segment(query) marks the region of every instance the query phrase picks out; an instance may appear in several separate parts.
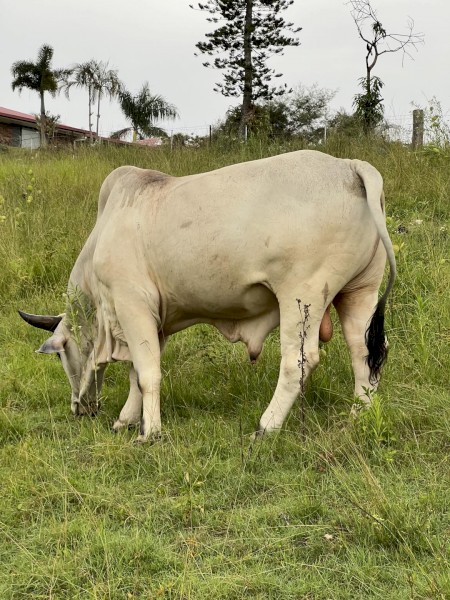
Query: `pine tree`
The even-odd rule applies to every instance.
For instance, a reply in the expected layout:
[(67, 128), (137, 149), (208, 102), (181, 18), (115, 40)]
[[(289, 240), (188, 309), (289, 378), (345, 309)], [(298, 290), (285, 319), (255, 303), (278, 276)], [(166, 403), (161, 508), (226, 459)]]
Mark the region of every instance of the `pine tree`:
[(211, 14), (206, 20), (219, 26), (214, 31), (206, 34), (207, 41), (198, 42), (196, 46), (201, 53), (216, 57), (202, 65), (223, 70), (223, 83), (217, 83), (214, 89), (225, 96), (242, 97), (240, 131), (242, 135), (255, 103), (258, 99), (269, 100), (286, 92), (286, 85), (279, 87), (271, 85), (271, 79), (281, 77), (281, 73), (277, 73), (266, 64), (270, 56), (282, 54), (285, 47), (300, 45), (295, 35), (303, 28), (295, 28), (293, 23), (287, 22), (281, 15), (295, 0), (208, 0), (204, 3), (198, 3), (198, 8)]

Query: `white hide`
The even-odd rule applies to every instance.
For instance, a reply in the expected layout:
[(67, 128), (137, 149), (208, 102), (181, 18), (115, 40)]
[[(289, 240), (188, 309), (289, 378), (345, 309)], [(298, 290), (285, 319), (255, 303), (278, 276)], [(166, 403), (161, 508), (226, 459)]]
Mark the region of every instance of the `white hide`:
[[(260, 431), (280, 429), (300, 389), (300, 378), (305, 379), (318, 362), (319, 326), (331, 301), (335, 303), (352, 356), (356, 395), (362, 396), (371, 386), (365, 358), (365, 330), (377, 303), (387, 250), (393, 279), (396, 266), (384, 221), (381, 175), (366, 162), (337, 159), (315, 151), (300, 151), (227, 167), (207, 173), (178, 178), (132, 167), (121, 167), (108, 176), (101, 189), (97, 222), (75, 265), (70, 278), (69, 294), (80, 293), (93, 308), (93, 339), (78, 352), (72, 349), (66, 359), (81, 363), (78, 382), (71, 371), (72, 392), (79, 395), (73, 412), (89, 411), (106, 363), (116, 360), (131, 360), (130, 394), (115, 427), (136, 422), (141, 415), (141, 441), (160, 432), (159, 400), (160, 354), (165, 338), (197, 322), (214, 324), (231, 342), (244, 341), (252, 361), (258, 357), (267, 334), (279, 324), (282, 356), (279, 380), (273, 399), (260, 421)], [(305, 305), (309, 314), (302, 344), (300, 338)], [(53, 335), (58, 336), (67, 325), (65, 317)], [(89, 336), (89, 325), (81, 327), (81, 335)]]

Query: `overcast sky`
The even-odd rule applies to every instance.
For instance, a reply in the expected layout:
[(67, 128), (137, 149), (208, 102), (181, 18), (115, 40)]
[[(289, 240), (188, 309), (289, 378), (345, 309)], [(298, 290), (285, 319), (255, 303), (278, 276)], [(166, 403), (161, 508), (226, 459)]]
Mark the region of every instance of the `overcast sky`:
[[(224, 97), (213, 91), (213, 84), (221, 79), (221, 72), (204, 68), (201, 57), (194, 57), (195, 45), (211, 27), (204, 12), (189, 9), (189, 0), (0, 0), (1, 27), (0, 44), (0, 106), (33, 114), (39, 112), (38, 95), (23, 89), (21, 94), (11, 91), (11, 64), (18, 60), (36, 60), (38, 48), (45, 43), (54, 47), (54, 68), (66, 67), (93, 58), (109, 62), (130, 91), (136, 91), (147, 80), (153, 93), (161, 94), (178, 108), (180, 119), (168, 125), (169, 129), (202, 135), (210, 125), (222, 118), (229, 106), (239, 104), (237, 99)], [(434, 95), (440, 100), (445, 111), (450, 108), (450, 82), (448, 66), (450, 55), (450, 0), (372, 0), (380, 21), (388, 32), (405, 32), (408, 17), (414, 19), (416, 31), (424, 33), (425, 43), (412, 52), (414, 60), (402, 60), (400, 53), (380, 56), (375, 73), (383, 79), (386, 115), (407, 125), (413, 103), (425, 107)], [(299, 35), (301, 46), (286, 49), (285, 54), (274, 61), (273, 66), (285, 75), (281, 80), (291, 86), (317, 84), (321, 87), (337, 90), (331, 109), (344, 108), (350, 112), (358, 80), (364, 73), (365, 44), (359, 39), (347, 4), (341, 0), (296, 0), (284, 16), (303, 28)], [(62, 123), (88, 129), (87, 92), (74, 90), (69, 101), (63, 95), (46, 101), (51, 114), (59, 114)], [(100, 130), (105, 135), (127, 125), (116, 102), (103, 102)]]

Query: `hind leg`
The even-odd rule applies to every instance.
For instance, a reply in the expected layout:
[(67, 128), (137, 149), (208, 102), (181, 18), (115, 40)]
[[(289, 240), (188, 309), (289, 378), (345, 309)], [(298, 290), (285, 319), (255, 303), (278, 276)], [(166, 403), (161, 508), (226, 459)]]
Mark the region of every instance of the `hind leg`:
[[(378, 368), (372, 375), (367, 360), (369, 352), (366, 343), (366, 332), (378, 303), (378, 292), (383, 276), (386, 259), (386, 254), (383, 246), (380, 242), (371, 261), (364, 271), (356, 278), (347, 284), (334, 299), (333, 303), (337, 310), (345, 338), (350, 351), (355, 380), (354, 395), (366, 404), (370, 404), (370, 395), (377, 389), (378, 381)], [(385, 339), (382, 324), (375, 343), (375, 352), (371, 357), (373, 359), (376, 353), (383, 363), (385, 356)]]
[(370, 370), (367, 362), (366, 331), (378, 301), (378, 290), (363, 288), (347, 292), (340, 293), (333, 302), (338, 313), (345, 339), (350, 351), (355, 381), (354, 395), (366, 404), (370, 404), (370, 394), (376, 390), (378, 381), (370, 381)]
[(259, 428), (260, 433), (269, 432), (281, 428), (298, 394), (303, 391), (307, 378), (319, 362), (318, 342), (320, 325), (324, 311), (323, 307), (316, 307), (311, 304), (307, 307), (305, 315), (305, 304), (296, 300), (294, 293), (287, 300), (280, 299), (280, 327), (281, 361), (278, 382), (273, 398), (261, 418)]

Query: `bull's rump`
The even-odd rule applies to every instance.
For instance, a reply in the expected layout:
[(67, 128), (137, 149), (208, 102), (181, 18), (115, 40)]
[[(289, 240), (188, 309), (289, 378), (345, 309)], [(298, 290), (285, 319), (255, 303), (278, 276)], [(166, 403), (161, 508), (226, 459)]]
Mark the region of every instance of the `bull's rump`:
[(144, 170), (131, 168), (113, 187), (98, 225), (94, 265), (96, 273), (107, 286), (113, 285), (115, 278), (125, 276), (136, 285), (144, 287), (147, 279), (156, 286), (168, 314), (214, 318), (243, 318), (262, 313), (275, 302), (272, 291), (293, 274), (299, 282), (311, 283), (315, 277), (325, 277), (330, 294), (335, 293), (366, 267), (377, 238), (377, 232), (370, 215), (362, 182), (349, 162), (311, 151), (300, 151), (257, 161), (239, 164), (208, 173), (178, 178), (168, 177), (150, 181)]

